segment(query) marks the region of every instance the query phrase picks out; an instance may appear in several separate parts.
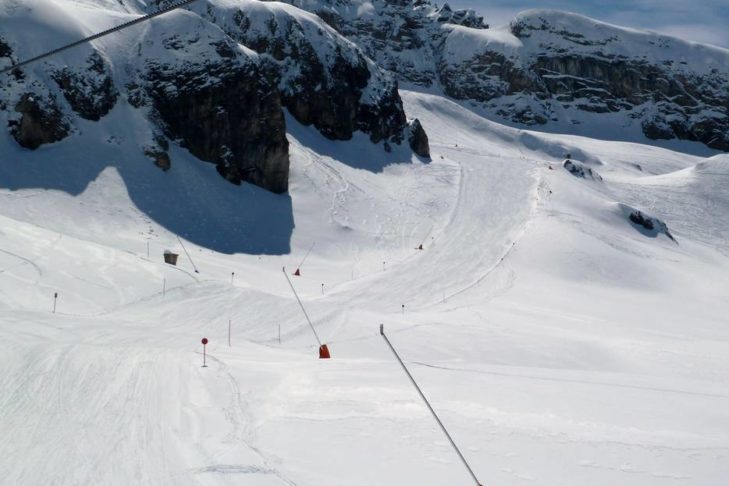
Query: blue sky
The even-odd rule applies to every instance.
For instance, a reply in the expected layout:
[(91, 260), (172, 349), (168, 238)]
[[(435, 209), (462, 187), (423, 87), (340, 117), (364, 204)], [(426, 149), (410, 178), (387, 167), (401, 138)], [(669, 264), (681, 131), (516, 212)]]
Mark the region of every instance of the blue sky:
[[(446, 0), (452, 7), (465, 8), (473, 8), (481, 13), (490, 24), (497, 25), (507, 23), (517, 12), (532, 8), (545, 8), (565, 10), (584, 14), (610, 23), (660, 32), (690, 40), (709, 43), (729, 48), (729, 0), (566, 0), (546, 1), (534, 0), (530, 1), (514, 0)], [(435, 0), (440, 6), (444, 0)]]

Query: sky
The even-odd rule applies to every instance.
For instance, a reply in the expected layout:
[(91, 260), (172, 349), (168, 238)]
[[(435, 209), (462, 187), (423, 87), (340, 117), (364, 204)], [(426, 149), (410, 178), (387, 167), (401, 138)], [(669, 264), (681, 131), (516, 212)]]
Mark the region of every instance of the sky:
[[(495, 26), (508, 23), (517, 12), (533, 8), (544, 8), (564, 10), (583, 14), (604, 21), (624, 26), (650, 30), (694, 41), (708, 43), (729, 48), (729, 0), (563, 0), (547, 1), (533, 0), (529, 1), (515, 0), (446, 0), (452, 7), (465, 8), (472, 8), (480, 12), (488, 23)], [(436, 0), (439, 5), (444, 2)]]

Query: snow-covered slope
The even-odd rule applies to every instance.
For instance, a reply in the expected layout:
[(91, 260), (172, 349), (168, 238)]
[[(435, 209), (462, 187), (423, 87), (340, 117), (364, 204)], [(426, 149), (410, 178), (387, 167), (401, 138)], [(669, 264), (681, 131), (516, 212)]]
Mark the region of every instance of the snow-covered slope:
[[(426, 164), (402, 149), (386, 156), (362, 134), (337, 143), (287, 117), (292, 160), (290, 199), (249, 186), (233, 187), (183, 151), (173, 151), (177, 170), (164, 173), (134, 158), (111, 165), (60, 164), (73, 158), (73, 143), (16, 154), (0, 175), (0, 338), (0, 476), (7, 484), (296, 485), (448, 484), (469, 479), (377, 333), (382, 323), (484, 484), (651, 485), (723, 485), (729, 465), (729, 329), (726, 325), (729, 215), (724, 157), (705, 159), (644, 145), (540, 134), (500, 126), (438, 96), (403, 91), (404, 106), (429, 128), (434, 160)], [(322, 339), (328, 342), (334, 359), (316, 360), (317, 346), (280, 270), (293, 271), (314, 242), (314, 249), (294, 281)], [(665, 223), (674, 239), (631, 221), (634, 212)], [(601, 177), (581, 178), (562, 167), (567, 152), (576, 164)], [(161, 262), (165, 248), (181, 252), (178, 268)], [(201, 368), (201, 337), (208, 337), (208, 368)], [(180, 233), (199, 272), (195, 272), (175, 236)], [(279, 256), (257, 254), (262, 245), (279, 246)], [(83, 131), (97, 136), (93, 121)]]
[[(303, 71), (316, 63), (366, 68), (371, 82), (356, 96), (361, 108), (393, 83), (362, 46), (356, 47), (315, 17), (285, 4), (219, 0), (161, 18), (133, 34), (109, 37), (0, 82), (0, 121), (40, 144), (36, 150), (23, 148), (8, 130), (0, 130), (0, 472), (2, 485), (252, 485), (341, 486), (466, 484), (471, 480), (379, 336), (381, 323), (482, 482), (489, 485), (724, 486), (729, 475), (729, 203), (727, 155), (696, 156), (696, 144), (674, 141), (670, 150), (643, 143), (613, 141), (519, 129), (493, 122), (489, 108), (449, 100), (436, 90), (399, 90), (398, 103), (428, 131), (431, 160), (359, 126), (343, 141), (281, 100), (312, 97)], [(0, 63), (17, 60), (153, 9), (144, 2), (35, 0), (0, 4)], [(546, 43), (564, 34), (536, 28), (529, 39), (505, 29), (489, 29), (473, 15), (420, 3), (397, 29), (405, 47), (421, 18), (452, 48), (459, 42), (523, 59), (535, 53), (530, 38)], [(225, 157), (216, 165), (200, 163), (199, 153), (234, 152), (238, 131), (216, 132), (234, 121), (254, 142), (262, 123), (274, 150), (286, 148), (288, 193), (277, 195), (251, 184), (231, 185), (219, 176), (236, 179), (235, 166)], [(328, 2), (376, 25), (380, 14), (414, 7), (407, 2)], [(317, 360), (318, 346), (281, 271), (293, 272), (311, 250), (293, 283), (333, 359)], [(624, 112), (594, 114), (614, 135)], [(322, 89), (336, 96), (341, 76), (322, 77)], [(550, 27), (561, 15), (532, 11), (520, 19), (548, 17)], [(166, 249), (180, 254), (177, 267), (162, 262)], [(404, 49), (384, 57), (405, 62), (414, 50)], [(722, 53), (691, 45), (709, 61)], [(256, 116), (239, 118), (241, 98)], [(207, 367), (202, 368), (202, 337), (208, 337)], [(590, 20), (568, 16), (570, 31)], [(315, 56), (279, 57), (312, 48)], [(322, 99), (320, 115), (338, 111)], [(173, 123), (208, 117), (201, 125)], [(277, 46), (261, 45), (270, 31)], [(276, 89), (283, 99), (260, 99)], [(590, 32), (614, 32), (597, 23)]]

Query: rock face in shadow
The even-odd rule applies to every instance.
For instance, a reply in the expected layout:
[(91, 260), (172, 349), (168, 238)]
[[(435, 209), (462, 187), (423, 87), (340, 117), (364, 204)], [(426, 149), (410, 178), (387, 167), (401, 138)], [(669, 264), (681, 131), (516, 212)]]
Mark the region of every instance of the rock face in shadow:
[(408, 130), (408, 141), (410, 146), (414, 153), (415, 153), (421, 157), (430, 158), (429, 142), (427, 134), (418, 119), (414, 119), (409, 125)]
[(256, 67), (223, 62), (218, 64), (207, 64), (180, 70), (173, 66), (156, 65), (144, 74), (146, 92), (167, 136), (180, 141), (181, 145), (201, 160), (215, 163), (219, 173), (235, 185), (247, 181), (276, 193), (287, 192), (289, 163), (285, 124), (278, 91), (268, 84)]
[(20, 146), (30, 149), (36, 149), (43, 144), (56, 142), (63, 139), (69, 134), (70, 128), (55, 101), (52, 97), (42, 97), (38, 95), (24, 94), (15, 106), (15, 111), (21, 115), (19, 120), (11, 120), (9, 124), (11, 133)]
[(232, 7), (218, 6), (201, 11), (201, 15), (216, 23), (232, 38), (261, 55), (270, 78), (276, 83), (281, 94), (282, 103), (300, 123), (314, 126), (326, 137), (335, 140), (349, 140), (355, 131), (365, 132), (375, 144), (381, 141), (402, 143), (407, 124), (396, 80), (373, 62), (356, 46), (349, 42), (319, 18), (287, 5), (249, 1), (243, 1)]

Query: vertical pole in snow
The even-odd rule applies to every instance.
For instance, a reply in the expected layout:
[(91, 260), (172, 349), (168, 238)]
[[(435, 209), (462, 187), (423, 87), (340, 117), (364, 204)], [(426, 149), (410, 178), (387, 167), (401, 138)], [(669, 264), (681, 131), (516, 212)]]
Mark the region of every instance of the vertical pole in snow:
[(163, 297), (165, 296), (166, 292), (166, 278), (163, 278)]
[(324, 293), (324, 283), (322, 283), (321, 286), (321, 292), (323, 296)]
[(383, 338), (399, 363), (411, 382), (426, 405), (428, 409), (445, 435), (477, 486), (482, 486), (478, 479), (446, 429), (416, 382), (384, 332), (384, 325), (380, 323), (380, 333)]
[(293, 285), (286, 272), (285, 267), (283, 267), (282, 270), (288, 283), (294, 294), (296, 299), (299, 304), (302, 311), (320, 347), (322, 346), (322, 343), (301, 301)]
[(386, 269), (386, 263), (387, 262), (383, 261), (383, 271), (387, 270)]
[(278, 327), (278, 338), (279, 346), (281, 343), (281, 325), (279, 322)]
[(228, 334), (228, 340), (229, 348), (231, 345), (231, 331), (232, 321), (233, 320), (229, 319)]
[(206, 362), (206, 346), (208, 342), (208, 340), (207, 338), (203, 338), (201, 341), (203, 345), (203, 363), (202, 367), (207, 367)]
[(182, 247), (186, 254), (196, 274), (200, 272), (198, 270), (191, 258), (187, 250), (179, 236), (177, 236), (178, 241)]
[(401, 305), (402, 309), (402, 313), (404, 316), (405, 306), (404, 304), (403, 304)]
[(149, 241), (148, 239), (146, 243), (147, 253), (147, 258), (151, 257), (150, 256), (150, 248)]
[(234, 281), (235, 272), (232, 272), (231, 275), (231, 285), (233, 285)]
[(58, 293), (56, 291), (54, 294), (53, 315), (54, 314), (56, 313), (56, 309)]

